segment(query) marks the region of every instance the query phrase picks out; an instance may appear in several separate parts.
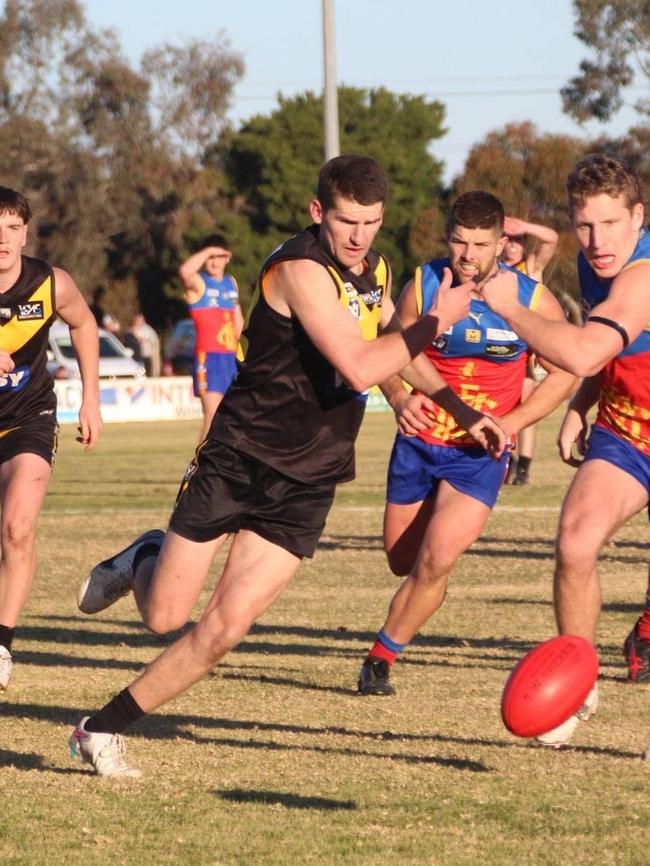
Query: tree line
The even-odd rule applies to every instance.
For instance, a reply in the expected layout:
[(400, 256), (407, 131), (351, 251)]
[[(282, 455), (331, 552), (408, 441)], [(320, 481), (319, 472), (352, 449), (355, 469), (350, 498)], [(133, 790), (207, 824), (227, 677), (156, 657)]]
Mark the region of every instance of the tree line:
[[(1, 183), (24, 191), (35, 210), (29, 251), (69, 270), (89, 299), (98, 286), (107, 287), (106, 309), (124, 323), (139, 309), (161, 333), (186, 314), (177, 274), (178, 264), (211, 232), (227, 236), (235, 253), (232, 265), (246, 304), (262, 260), (283, 238), (303, 227), (322, 158), (322, 98), (310, 91), (291, 98), (278, 97), (278, 107), (268, 115), (256, 115), (235, 130), (226, 119), (235, 86), (244, 75), (244, 60), (222, 32), (212, 39), (152, 47), (135, 67), (125, 59), (114, 32), (92, 29), (78, 0), (6, 0), (0, 22), (0, 160), (3, 167)], [(548, 271), (549, 287), (575, 295), (575, 253), (568, 229), (564, 189), (565, 176), (578, 158), (594, 150), (607, 150), (633, 163), (650, 189), (650, 129), (646, 124), (648, 106), (639, 103), (640, 125), (619, 140), (589, 140), (545, 133), (529, 122), (508, 125), (489, 134), (472, 148), (463, 172), (449, 188), (444, 185), (435, 143), (444, 135), (445, 107), (440, 101), (378, 89), (339, 88), (340, 150), (370, 154), (384, 166), (390, 178), (390, 194), (380, 246), (391, 260), (397, 288), (406, 281), (417, 263), (443, 251), (444, 215), (453, 197), (465, 190), (478, 187), (495, 193), (514, 216), (554, 226), (561, 234), (560, 251)], [(650, 11), (641, 0), (575, 0), (577, 35), (595, 55), (562, 91), (565, 109), (578, 119), (611, 117), (634, 75), (630, 54), (644, 62), (650, 39)], [(615, 25), (622, 39), (605, 38)]]

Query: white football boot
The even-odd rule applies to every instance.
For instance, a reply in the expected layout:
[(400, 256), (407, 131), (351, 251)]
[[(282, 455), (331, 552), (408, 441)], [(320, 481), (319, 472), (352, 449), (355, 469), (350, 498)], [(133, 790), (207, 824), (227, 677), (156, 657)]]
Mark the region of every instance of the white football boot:
[(128, 765), (126, 758), (126, 750), (123, 737), (119, 734), (88, 732), (84, 729), (89, 717), (85, 716), (80, 722), (73, 732), (69, 740), (70, 756), (82, 763), (91, 764), (98, 775), (106, 777), (140, 778), (142, 774), (139, 769)]
[(11, 677), (13, 666), (13, 661), (11, 653), (3, 646), (0, 645), (0, 689), (4, 690), (7, 688)]
[(154, 529), (143, 534), (122, 551), (96, 565), (81, 586), (78, 597), (78, 606), (82, 613), (93, 614), (105, 609), (130, 592), (134, 577), (134, 563), (137, 552), (145, 545), (152, 544), (160, 547), (164, 538), (164, 533), (158, 529)]
[(587, 721), (596, 713), (598, 705), (598, 687), (596, 683), (587, 696), (583, 705), (563, 723), (549, 731), (536, 737), (537, 742), (547, 747), (558, 748), (568, 744), (580, 722)]

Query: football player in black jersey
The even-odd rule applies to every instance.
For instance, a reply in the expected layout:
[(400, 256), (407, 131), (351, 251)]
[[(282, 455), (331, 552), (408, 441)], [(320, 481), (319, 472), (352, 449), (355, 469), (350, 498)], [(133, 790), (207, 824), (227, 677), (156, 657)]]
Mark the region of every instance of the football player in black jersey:
[[(121, 734), (131, 723), (175, 697), (206, 675), (287, 587), (303, 557), (313, 556), (338, 482), (354, 478), (354, 443), (362, 418), (367, 389), (402, 369), (406, 379), (429, 393), (443, 391), (446, 383), (432, 375), (427, 361), (416, 357), (427, 343), (468, 312), (470, 285), (451, 289), (451, 273), (443, 283), (436, 308), (402, 333), (390, 296), (390, 271), (386, 258), (371, 248), (382, 222), (387, 191), (385, 173), (372, 158), (350, 155), (332, 159), (321, 169), (317, 193), (309, 207), (313, 224), (277, 249), (262, 267), (257, 294), (242, 336), (245, 357), (214, 418), (207, 438), (199, 447), (183, 481), (166, 535), (155, 529), (94, 568), (80, 589), (79, 606), (85, 613), (96, 613), (132, 590), (146, 626), (160, 634), (184, 626), (199, 596), (215, 554), (229, 533), (234, 535), (226, 563), (212, 596), (195, 627), (169, 646), (139, 677), (96, 714), (82, 719), (70, 738), (71, 753), (103, 775), (140, 775), (126, 760)], [(469, 424), (479, 440), (501, 452), (505, 441), (496, 422), (475, 413)]]
[(20, 192), (0, 186), (0, 511), (0, 688), (6, 688), (12, 673), (11, 647), (19, 617), (28, 597), (36, 569), (35, 528), (55, 460), (57, 439), (56, 402), (53, 381), (46, 367), (49, 328), (58, 316), (70, 326), (71, 337), (81, 372), (83, 397), (79, 418), (79, 440), (88, 450), (95, 445), (101, 429), (98, 377), (98, 334), (95, 320), (70, 274), (41, 260), (23, 255), (31, 212), (28, 201)]

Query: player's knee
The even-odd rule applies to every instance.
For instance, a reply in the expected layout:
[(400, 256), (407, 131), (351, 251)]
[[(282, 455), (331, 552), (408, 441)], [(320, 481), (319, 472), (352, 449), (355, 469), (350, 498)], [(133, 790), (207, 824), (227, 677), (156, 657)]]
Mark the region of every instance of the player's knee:
[(2, 525), (0, 533), (0, 543), (4, 551), (13, 550), (27, 550), (31, 549), (34, 543), (34, 523), (24, 518), (8, 515), (2, 521)]
[(556, 547), (556, 557), (559, 574), (566, 570), (591, 568), (597, 559), (600, 547), (598, 540), (591, 536), (590, 532), (585, 532), (583, 527), (579, 522), (569, 521), (561, 525)]
[(241, 617), (234, 617), (222, 616), (214, 613), (201, 621), (193, 633), (195, 648), (209, 663), (215, 663), (228, 652), (238, 645), (248, 632), (252, 624), (248, 619)]
[(156, 634), (164, 635), (181, 628), (187, 623), (187, 618), (177, 611), (170, 608), (149, 608), (143, 617), (144, 623), (148, 630)]

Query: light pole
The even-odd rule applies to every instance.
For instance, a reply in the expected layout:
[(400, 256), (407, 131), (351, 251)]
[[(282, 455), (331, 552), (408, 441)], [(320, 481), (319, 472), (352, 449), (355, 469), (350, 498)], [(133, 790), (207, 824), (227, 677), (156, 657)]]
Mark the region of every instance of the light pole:
[(335, 32), (334, 19), (334, 0), (322, 0), (323, 24), (324, 83), (324, 141), (325, 161), (340, 154), (338, 105), (336, 70)]

